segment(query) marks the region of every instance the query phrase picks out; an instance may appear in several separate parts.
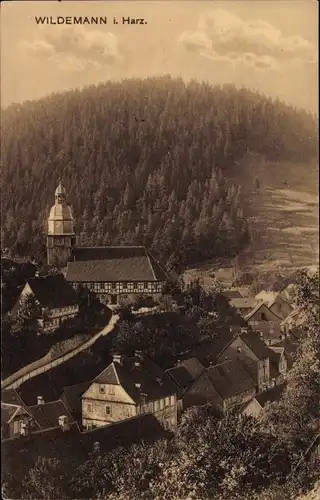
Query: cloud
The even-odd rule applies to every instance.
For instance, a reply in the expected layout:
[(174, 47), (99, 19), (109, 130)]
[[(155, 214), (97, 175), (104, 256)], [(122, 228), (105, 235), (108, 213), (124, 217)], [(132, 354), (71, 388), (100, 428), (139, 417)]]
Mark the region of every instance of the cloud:
[(32, 41), (25, 41), (22, 43), (24, 52), (40, 60), (49, 60), (57, 65), (60, 69), (74, 71), (82, 71), (88, 68), (93, 68), (100, 69), (106, 66), (113, 65), (117, 60), (121, 58), (121, 52), (118, 39), (114, 34), (108, 32), (106, 33), (96, 30), (86, 31), (69, 28), (66, 30), (61, 30), (60, 33), (48, 34), (42, 39), (36, 39)]
[(234, 65), (243, 64), (260, 69), (270, 69), (286, 63), (299, 60), (308, 63), (314, 64), (317, 60), (316, 48), (310, 42), (299, 35), (284, 37), (280, 30), (270, 24), (260, 20), (244, 20), (237, 16), (221, 9), (216, 9), (201, 16), (199, 20), (197, 30), (193, 31), (186, 31), (181, 34), (179, 41), (187, 50), (196, 52), (215, 61), (224, 61)]

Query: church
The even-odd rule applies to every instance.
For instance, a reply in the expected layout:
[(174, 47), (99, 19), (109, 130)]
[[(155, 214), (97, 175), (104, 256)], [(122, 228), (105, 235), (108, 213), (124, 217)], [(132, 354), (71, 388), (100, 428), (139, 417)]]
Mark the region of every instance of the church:
[(55, 203), (51, 209), (48, 220), (47, 245), (47, 262), (49, 266), (55, 267), (64, 273), (66, 280), (72, 284), (76, 290), (80, 285), (94, 291), (103, 303), (113, 306), (132, 303), (138, 295), (152, 296), (156, 300), (161, 296), (167, 277), (165, 271), (144, 246), (125, 246), (85, 247), (77, 246), (77, 239), (74, 229), (74, 221), (71, 209), (67, 202), (66, 191), (60, 181), (55, 192)]

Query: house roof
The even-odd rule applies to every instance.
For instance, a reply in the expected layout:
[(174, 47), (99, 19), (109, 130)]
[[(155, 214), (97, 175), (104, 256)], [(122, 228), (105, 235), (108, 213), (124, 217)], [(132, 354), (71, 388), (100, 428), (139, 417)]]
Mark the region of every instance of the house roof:
[(268, 402), (272, 402), (278, 400), (281, 396), (286, 386), (286, 382), (282, 384), (274, 387), (267, 391), (265, 391), (257, 395), (256, 396), (255, 398), (262, 407), (264, 407)]
[(28, 409), (29, 414), (36, 420), (42, 430), (51, 428), (58, 427), (59, 423), (58, 422), (59, 417), (64, 415), (68, 417), (68, 423), (76, 423), (70, 413), (65, 406), (65, 404), (60, 400), (56, 400), (58, 401), (54, 401), (42, 404), (38, 404), (33, 406), (29, 406)]
[(78, 304), (78, 298), (73, 288), (66, 280), (62, 274), (56, 274), (47, 276), (31, 278), (27, 282), (36, 298), (42, 306), (50, 309), (70, 306)]
[(203, 372), (205, 368), (202, 363), (201, 363), (197, 357), (191, 357), (179, 362), (178, 361), (178, 366), (182, 366), (186, 368), (191, 375), (192, 375), (193, 379), (195, 379)]
[(39, 457), (57, 457), (74, 469), (88, 459), (88, 454), (92, 452), (95, 443), (99, 443), (101, 452), (105, 453), (121, 446), (129, 446), (135, 443), (148, 442), (153, 442), (157, 439), (167, 437), (167, 433), (153, 415), (147, 414), (86, 432), (80, 432), (78, 426), (74, 425), (68, 430), (64, 432), (59, 428), (33, 433), (29, 436), (25, 437), (20, 436), (3, 440), (1, 444), (1, 450), (5, 472), (11, 474), (12, 469), (16, 471), (16, 480), (21, 483), (23, 478), (33, 466)]
[(280, 359), (284, 352), (284, 347), (278, 346), (271, 346), (268, 348), (269, 352), (269, 357), (270, 361), (277, 363), (278, 363)]
[(3, 425), (7, 424), (10, 420), (15, 414), (18, 410), (18, 409), (22, 407), (13, 404), (9, 404), (1, 402), (1, 424)]
[(80, 440), (87, 453), (93, 452), (94, 443), (99, 443), (101, 452), (107, 452), (121, 446), (128, 446), (134, 443), (145, 442), (152, 442), (160, 438), (167, 437), (167, 433), (156, 418), (151, 414), (144, 414), (109, 425), (86, 431), (81, 433)]
[(274, 303), (277, 298), (279, 294), (277, 292), (271, 291), (267, 291), (263, 290), (260, 292), (254, 297), (256, 301), (261, 301), (267, 305), (269, 307)]
[(1, 391), (1, 403), (5, 403), (17, 405), (22, 407), (26, 407), (23, 401), (20, 396), (15, 389), (4, 389), (2, 390)]
[(256, 303), (256, 301), (252, 298), (232, 298), (231, 300), (230, 298), (229, 304), (236, 309), (252, 309), (255, 307)]
[(210, 362), (215, 364), (217, 359), (219, 355), (228, 344), (232, 341), (235, 336), (235, 334), (228, 329), (224, 329), (223, 331), (219, 331), (216, 335), (214, 340), (204, 343), (196, 349), (193, 353), (195, 357), (197, 357), (204, 366), (208, 366)]
[(168, 369), (167, 372), (172, 378), (179, 388), (184, 389), (191, 385), (193, 383), (195, 379), (186, 368), (182, 365), (183, 366), (178, 366)]
[(240, 334), (240, 337), (246, 344), (255, 355), (258, 359), (265, 359), (269, 357), (270, 353), (268, 348), (260, 337), (258, 333), (250, 331)]
[[(122, 356), (121, 363), (114, 361), (101, 373), (94, 379), (93, 383), (121, 385), (126, 392), (133, 400), (137, 404), (142, 402), (144, 397), (150, 401), (159, 399), (176, 393), (176, 389), (175, 385), (167, 373), (166, 373), (145, 356), (141, 354), (139, 360), (135, 357)], [(140, 383), (140, 388), (135, 385)], [(138, 367), (135, 362), (139, 363)]]
[(65, 387), (61, 396), (66, 398), (71, 408), (71, 411), (77, 414), (81, 414), (82, 406), (82, 402), (81, 397), (84, 392), (88, 389), (92, 382), (90, 380), (89, 382), (85, 382)]
[(120, 246), (118, 247), (77, 247), (73, 249), (71, 258), (73, 259), (67, 266), (66, 280), (73, 282), (83, 282), (98, 281), (102, 282), (125, 281), (162, 281), (166, 280), (166, 274), (160, 265), (151, 255), (145, 247), (141, 246)]
[(301, 309), (297, 307), (298, 308), (293, 309), (287, 317), (281, 322), (281, 326), (292, 323), (293, 324), (297, 326), (301, 326), (305, 322), (307, 317), (305, 312), (301, 310)]
[(256, 382), (252, 379), (243, 362), (237, 358), (208, 368), (207, 372), (212, 383), (215, 388), (220, 395), (224, 399), (240, 394), (248, 390), (256, 388)]
[(265, 308), (268, 309), (269, 313), (274, 316), (276, 320), (280, 321), (282, 318), (279, 317), (271, 311), (270, 310), (266, 304), (262, 302), (257, 303), (254, 308), (246, 315), (244, 319), (247, 321), (261, 308)]
[(292, 366), (294, 358), (297, 348), (297, 343), (293, 342), (290, 338), (286, 338), (281, 341), (274, 344), (272, 347), (283, 347), (287, 361), (287, 366), (289, 370)]
[(230, 289), (222, 292), (222, 295), (225, 297), (230, 299), (243, 298), (241, 294), (238, 289)]

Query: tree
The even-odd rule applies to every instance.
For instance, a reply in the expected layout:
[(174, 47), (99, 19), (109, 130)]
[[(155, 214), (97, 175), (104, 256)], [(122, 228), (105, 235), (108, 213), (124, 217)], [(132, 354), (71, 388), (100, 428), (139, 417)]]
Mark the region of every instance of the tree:
[(11, 329), (12, 333), (19, 333), (25, 331), (30, 332), (41, 333), (41, 328), (39, 320), (42, 316), (42, 309), (39, 303), (33, 294), (28, 294), (23, 297), (17, 314), (12, 321), (12, 325)]
[(23, 498), (35, 500), (39, 499), (48, 500), (57, 500), (55, 499), (64, 500), (70, 497), (66, 494), (67, 474), (60, 460), (56, 458), (38, 457), (38, 458), (35, 464), (29, 471), (23, 482), (23, 492), (24, 490)]

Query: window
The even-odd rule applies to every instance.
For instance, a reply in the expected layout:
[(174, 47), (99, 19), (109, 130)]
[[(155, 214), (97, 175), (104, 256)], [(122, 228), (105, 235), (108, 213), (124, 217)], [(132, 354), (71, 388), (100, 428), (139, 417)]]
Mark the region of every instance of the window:
[(14, 434), (18, 434), (20, 431), (21, 423), (23, 422), (19, 421), (14, 421), (13, 430)]
[(131, 408), (129, 407), (128, 406), (125, 410), (125, 412), (124, 412), (126, 417), (130, 417), (132, 416), (131, 412)]
[(160, 401), (160, 409), (163, 409), (164, 407), (164, 401), (162, 398)]
[(92, 413), (92, 404), (91, 403), (87, 403), (87, 409), (88, 413)]
[(167, 408), (170, 404), (170, 399), (171, 398), (167, 397), (165, 399), (165, 405)]
[(133, 289), (136, 290), (138, 289), (138, 284), (136, 283), (133, 284)]
[(262, 321), (266, 321), (266, 317), (265, 313), (261, 313), (261, 319)]
[(109, 393), (110, 395), (114, 395), (115, 393), (115, 387), (111, 385), (110, 387), (109, 385)]
[(174, 406), (175, 404), (175, 396), (173, 396), (175, 395), (171, 396), (171, 406)]
[(155, 401), (154, 404), (154, 411), (159, 411), (159, 401)]
[(145, 290), (149, 289), (148, 288), (148, 283), (144, 283), (144, 285), (143, 285)]
[(127, 289), (127, 282), (124, 282), (123, 284), (123, 288), (126, 289)]
[(103, 385), (99, 385), (99, 393), (101, 394), (105, 394), (105, 386)]
[(104, 289), (104, 283), (99, 283), (99, 289), (102, 290)]
[(105, 410), (106, 415), (111, 416), (112, 414), (112, 409), (110, 405), (106, 405)]

